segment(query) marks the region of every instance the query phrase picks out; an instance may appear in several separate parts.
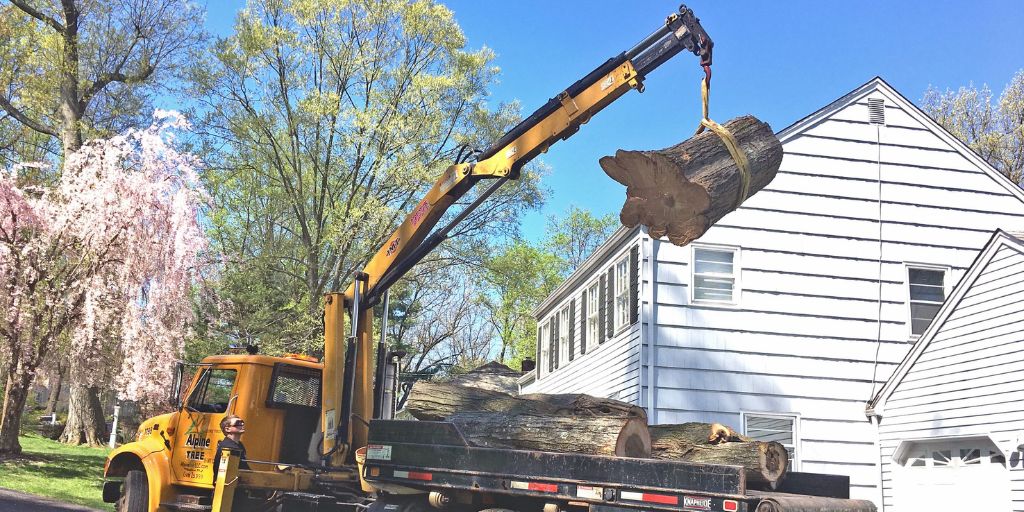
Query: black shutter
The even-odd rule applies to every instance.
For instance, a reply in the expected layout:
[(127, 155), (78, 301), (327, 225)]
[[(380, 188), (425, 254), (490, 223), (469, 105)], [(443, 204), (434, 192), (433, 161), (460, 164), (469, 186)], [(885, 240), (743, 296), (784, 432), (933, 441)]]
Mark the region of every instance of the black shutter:
[(629, 308), (629, 321), (631, 325), (638, 321), (639, 311), (639, 302), (638, 298), (639, 284), (639, 274), (638, 270), (639, 262), (638, 246), (632, 246), (630, 253), (630, 260), (629, 267), (630, 277), (629, 303), (627, 307)]
[(574, 360), (575, 344), (575, 302), (573, 299), (570, 303), (569, 318), (568, 341), (568, 360), (570, 361)]
[(607, 277), (607, 291), (605, 295), (607, 312), (606, 319), (607, 324), (606, 329), (607, 339), (611, 339), (615, 333), (614, 327), (615, 311), (614, 304), (615, 296), (615, 270), (614, 265), (608, 270)]
[(560, 361), (559, 358), (561, 341), (560, 338), (560, 313), (556, 312), (553, 319), (554, 323), (553, 334), (554, 332), (553, 343), (553, 352), (554, 368), (558, 370)]
[(553, 319), (548, 319), (549, 334), (549, 338), (548, 342), (549, 346), (549, 352), (548, 363), (549, 373), (553, 372), (555, 368), (554, 361), (554, 357), (552, 353), (552, 349), (555, 344), (555, 332), (553, 328)]
[(537, 325), (537, 335), (536, 358), (536, 378), (538, 381), (541, 377), (541, 371), (543, 362), (542, 357), (542, 332), (541, 325), (539, 322)]
[(606, 294), (606, 284), (605, 282), (606, 276), (601, 274), (599, 282), (599, 298), (598, 305), (599, 303), (598, 320), (599, 328), (597, 344), (600, 344), (604, 342), (606, 338), (606, 324), (605, 320), (606, 312), (606, 302), (605, 298)]
[(587, 292), (585, 289), (581, 295), (581, 330), (580, 335), (581, 355), (586, 353), (587, 318)]

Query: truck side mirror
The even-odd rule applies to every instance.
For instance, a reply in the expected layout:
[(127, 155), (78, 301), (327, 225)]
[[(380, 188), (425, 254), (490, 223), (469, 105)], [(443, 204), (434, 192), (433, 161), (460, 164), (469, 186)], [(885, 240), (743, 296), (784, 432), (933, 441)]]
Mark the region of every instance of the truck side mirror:
[(177, 409), (181, 409), (181, 389), (185, 366), (184, 363), (180, 361), (176, 363), (173, 381), (168, 399), (168, 403)]

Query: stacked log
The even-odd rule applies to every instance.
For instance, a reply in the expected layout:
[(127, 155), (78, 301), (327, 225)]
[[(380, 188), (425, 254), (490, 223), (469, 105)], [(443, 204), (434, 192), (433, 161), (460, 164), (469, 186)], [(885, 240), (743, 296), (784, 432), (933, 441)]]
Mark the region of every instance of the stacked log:
[(643, 223), (655, 239), (667, 236), (671, 243), (682, 246), (699, 237), (712, 225), (772, 180), (780, 167), (783, 154), (781, 144), (768, 125), (749, 115), (731, 120), (724, 125), (732, 134), (749, 162), (748, 190), (743, 194), (743, 177), (736, 162), (719, 136), (709, 131), (667, 148), (649, 151), (617, 151), (615, 155), (601, 158), (599, 163), (608, 176), (626, 186), (626, 200), (620, 212), (620, 221), (629, 228)]
[(782, 480), (788, 470), (788, 453), (784, 446), (777, 442), (759, 442), (736, 434), (726, 426), (718, 424), (696, 423), (685, 423), (676, 425), (653, 425), (648, 427), (651, 437), (653, 458), (686, 461), (709, 464), (718, 464), (743, 466), (748, 483), (775, 489)]
[(780, 484), (787, 471), (788, 453), (780, 443), (756, 441), (736, 433), (733, 429), (721, 424), (695, 423), (648, 426), (646, 414), (642, 408), (619, 401), (579, 394), (531, 394), (517, 397), (491, 390), (461, 386), (457, 384), (420, 381), (413, 386), (406, 408), (417, 420), (450, 421), (456, 425), (472, 446), (651, 458), (743, 467), (749, 485), (773, 490)]

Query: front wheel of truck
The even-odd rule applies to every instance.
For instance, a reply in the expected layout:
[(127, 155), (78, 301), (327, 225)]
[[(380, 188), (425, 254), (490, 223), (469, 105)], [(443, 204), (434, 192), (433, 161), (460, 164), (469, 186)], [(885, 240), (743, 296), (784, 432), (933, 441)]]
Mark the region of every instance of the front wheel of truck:
[(145, 472), (141, 470), (132, 470), (127, 472), (124, 482), (120, 499), (118, 500), (116, 508), (117, 512), (147, 512), (148, 508), (148, 483)]

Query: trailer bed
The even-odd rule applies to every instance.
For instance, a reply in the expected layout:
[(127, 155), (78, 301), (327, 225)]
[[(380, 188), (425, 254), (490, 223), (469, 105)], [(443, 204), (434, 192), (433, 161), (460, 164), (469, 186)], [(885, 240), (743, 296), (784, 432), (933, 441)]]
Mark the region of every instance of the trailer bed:
[(787, 494), (748, 489), (742, 467), (619, 457), (490, 448), (470, 446), (453, 423), (443, 422), (374, 420), (370, 422), (369, 437), (363, 475), (371, 485), (392, 493), (465, 491), (485, 495), (497, 501), (508, 500), (520, 503), (550, 503), (590, 508), (594, 512), (620, 512), (632, 510), (743, 512), (795, 512), (806, 511), (867, 512), (876, 510), (872, 502), (848, 499), (848, 478), (829, 475), (802, 474), (796, 481), (810, 482), (815, 494), (829, 492), (832, 496), (808, 496), (800, 488), (787, 488)]

